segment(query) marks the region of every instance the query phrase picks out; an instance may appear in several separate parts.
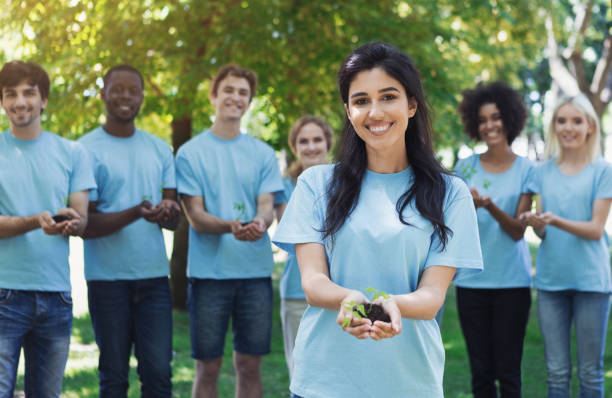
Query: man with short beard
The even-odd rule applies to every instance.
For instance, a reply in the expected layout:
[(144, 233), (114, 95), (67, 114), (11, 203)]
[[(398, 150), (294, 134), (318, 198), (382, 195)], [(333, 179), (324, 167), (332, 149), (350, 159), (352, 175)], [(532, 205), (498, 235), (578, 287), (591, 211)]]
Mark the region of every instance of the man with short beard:
[(37, 64), (14, 61), (5, 64), (0, 72), (0, 103), (10, 121), (10, 129), (0, 134), (0, 398), (13, 398), (20, 353), (23, 347), (25, 358), (25, 393), (27, 397), (60, 397), (64, 370), (68, 356), (72, 322), (72, 304), (68, 255), (68, 235), (81, 235), (87, 223), (88, 191), (96, 187), (86, 150), (79, 144), (42, 130), (41, 115), (47, 104), (50, 83), (47, 73)]
[(126, 397), (128, 388), (129, 360), (133, 345), (138, 364), (142, 397), (171, 397), (172, 319), (172, 305), (168, 279), (169, 267), (161, 228), (176, 229), (180, 210), (177, 200), (173, 154), (169, 146), (160, 139), (135, 127), (134, 119), (138, 115), (143, 99), (144, 82), (140, 72), (130, 65), (123, 64), (112, 67), (105, 75), (101, 97), (106, 107), (106, 123), (78, 140), (90, 151), (98, 189), (92, 193), (89, 209), (89, 224), (84, 235), (85, 275), (88, 287), (89, 308), (100, 356), (99, 361), (100, 397), (117, 398)]

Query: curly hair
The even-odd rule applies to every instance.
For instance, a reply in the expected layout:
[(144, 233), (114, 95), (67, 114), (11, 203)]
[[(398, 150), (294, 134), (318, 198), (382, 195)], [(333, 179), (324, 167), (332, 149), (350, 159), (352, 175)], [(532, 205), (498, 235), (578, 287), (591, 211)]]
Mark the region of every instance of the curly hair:
[(479, 141), (480, 137), (478, 132), (479, 120), (479, 109), (485, 104), (494, 103), (500, 111), (507, 142), (511, 144), (520, 133), (525, 125), (527, 117), (527, 110), (519, 93), (504, 82), (498, 81), (487, 84), (480, 82), (473, 90), (462, 90), (463, 99), (458, 107), (458, 112), (460, 113), (465, 132), (473, 140)]

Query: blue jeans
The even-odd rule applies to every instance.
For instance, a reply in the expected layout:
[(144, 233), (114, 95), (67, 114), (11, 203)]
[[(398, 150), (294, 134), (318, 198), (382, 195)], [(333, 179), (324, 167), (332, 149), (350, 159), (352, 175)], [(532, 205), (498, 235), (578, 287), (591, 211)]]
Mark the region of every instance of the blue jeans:
[(600, 293), (571, 291), (548, 291), (538, 290), (538, 315), (545, 348), (545, 356), (548, 375), (548, 398), (570, 398), (570, 381), (572, 368), (570, 350), (571, 328), (572, 322), (574, 323), (576, 339), (578, 376), (580, 385), (580, 398), (604, 398), (604, 372), (603, 361), (607, 326), (610, 307), (610, 295)]
[(129, 361), (133, 343), (138, 365), (137, 369), (141, 383), (141, 394), (143, 398), (171, 396), (172, 323), (172, 305), (168, 277), (147, 279), (111, 281), (88, 281), (89, 308), (96, 340), (100, 353), (99, 361), (100, 397), (119, 398), (127, 396), (128, 387)]
[(23, 346), (25, 358), (25, 393), (27, 397), (60, 397), (63, 375), (68, 356), (72, 324), (72, 301), (70, 292), (47, 292), (0, 289), (0, 398), (9, 398), (13, 397), (20, 352)]

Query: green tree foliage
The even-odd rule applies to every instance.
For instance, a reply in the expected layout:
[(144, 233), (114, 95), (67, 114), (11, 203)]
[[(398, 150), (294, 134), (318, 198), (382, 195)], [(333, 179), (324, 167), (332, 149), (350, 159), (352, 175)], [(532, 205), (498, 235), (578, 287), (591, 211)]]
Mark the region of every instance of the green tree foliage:
[(277, 148), (284, 148), (289, 125), (304, 112), (323, 115), (339, 130), (343, 116), (335, 81), (338, 68), (343, 58), (356, 46), (376, 39), (392, 42), (413, 56), (422, 73), (431, 104), (435, 110), (436, 143), (442, 148), (458, 143), (460, 135), (455, 109), (460, 90), (472, 86), (479, 79), (503, 78), (513, 81), (513, 73), (531, 60), (543, 45), (543, 25), (538, 13), (540, 3), (532, 1), (446, 0), (437, 1), (359, 0), (345, 1), (245, 0), (203, 1), (179, 0), (167, 1), (91, 0), (17, 1), (5, 0), (6, 7), (0, 18), (3, 34), (18, 33), (16, 55), (40, 62), (52, 73), (53, 85), (46, 127), (70, 137), (77, 137), (99, 123), (103, 110), (101, 102), (96, 98), (100, 76), (109, 66), (121, 62), (131, 63), (142, 71), (146, 80), (146, 102), (143, 108), (141, 123), (169, 140), (173, 122), (197, 131), (209, 125), (212, 109), (208, 102), (208, 81), (222, 63), (235, 62), (256, 70), (260, 78), (259, 96), (249, 117), (249, 125), (260, 127), (257, 133)]

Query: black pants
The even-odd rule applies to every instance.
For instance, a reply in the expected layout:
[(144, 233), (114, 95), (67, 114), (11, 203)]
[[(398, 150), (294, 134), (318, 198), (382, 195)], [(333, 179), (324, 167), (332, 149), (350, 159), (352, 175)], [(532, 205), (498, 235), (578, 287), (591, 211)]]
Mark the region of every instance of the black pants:
[(531, 301), (530, 288), (486, 289), (473, 289), (457, 287), (457, 304), (460, 322), (468, 351), (472, 377), (472, 387), (474, 398), (494, 398), (498, 397), (495, 380), (499, 382), (501, 398), (521, 397), (521, 363), (524, 339)]

